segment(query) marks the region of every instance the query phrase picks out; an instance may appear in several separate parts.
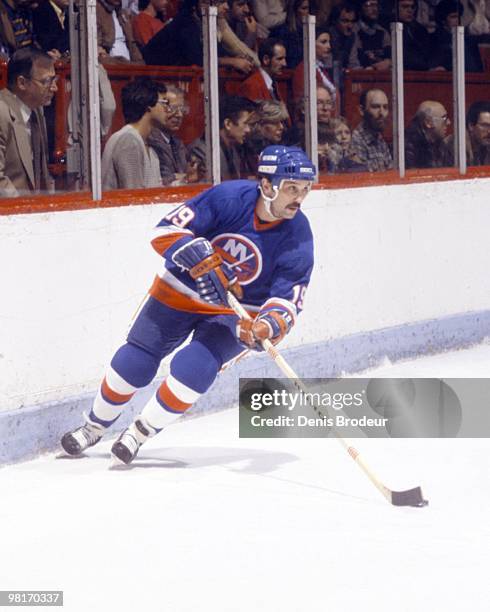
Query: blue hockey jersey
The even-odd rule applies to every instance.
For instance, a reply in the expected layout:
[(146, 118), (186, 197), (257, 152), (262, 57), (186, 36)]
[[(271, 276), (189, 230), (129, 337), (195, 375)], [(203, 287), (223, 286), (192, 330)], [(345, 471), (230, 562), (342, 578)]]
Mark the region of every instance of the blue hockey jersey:
[(164, 266), (155, 279), (149, 294), (174, 309), (206, 314), (231, 313), (229, 308), (212, 305), (200, 299), (191, 277), (171, 260), (172, 254), (179, 248), (196, 237), (207, 238), (227, 265), (233, 269), (243, 290), (242, 302), (251, 314), (256, 313), (265, 302), (278, 299), (291, 310), (294, 316), (301, 310), (304, 293), (309, 282), (313, 264), (313, 240), (308, 220), (300, 210), (293, 218), (269, 223), (259, 220), (256, 213), (256, 205), (260, 194), (256, 181), (237, 180), (225, 182), (206, 191), (174, 209), (162, 219), (155, 229), (152, 245), (163, 258)]

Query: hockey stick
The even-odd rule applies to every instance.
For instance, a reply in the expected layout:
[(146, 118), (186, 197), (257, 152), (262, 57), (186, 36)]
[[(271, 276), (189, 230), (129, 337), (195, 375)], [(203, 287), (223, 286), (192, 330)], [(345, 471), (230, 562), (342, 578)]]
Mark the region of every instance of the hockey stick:
[[(396, 506), (405, 506), (422, 507), (427, 505), (428, 501), (423, 498), (422, 492), (420, 487), (415, 488), (403, 491), (394, 491), (385, 486), (368, 465), (360, 453), (341, 436), (338, 431), (334, 428), (334, 433), (337, 439), (342, 445), (348, 453), (374, 485), (390, 503)], [(307, 393), (307, 389), (302, 383), (294, 371), (274, 346), (268, 339), (261, 342), (264, 349), (286, 376), (294, 385), (298, 390)], [(230, 306), (240, 318), (247, 319), (252, 319), (245, 309), (229, 291), (227, 295)], [(318, 407), (311, 405), (314, 410), (320, 415), (323, 416)]]

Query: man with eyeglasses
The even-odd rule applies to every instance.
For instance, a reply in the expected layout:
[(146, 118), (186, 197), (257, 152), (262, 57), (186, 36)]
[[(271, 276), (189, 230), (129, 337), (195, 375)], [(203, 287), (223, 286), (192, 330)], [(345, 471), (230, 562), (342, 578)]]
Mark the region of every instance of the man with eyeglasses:
[(407, 168), (427, 168), (448, 167), (453, 165), (453, 157), (452, 152), (445, 140), (450, 122), (447, 111), (443, 105), (437, 101), (427, 100), (420, 104), (414, 117), (407, 128), (405, 134), (405, 159)]
[(187, 171), (186, 148), (183, 142), (176, 136), (189, 109), (185, 104), (184, 93), (181, 89), (167, 84), (165, 98), (168, 102), (163, 123), (151, 131), (148, 143), (156, 152), (159, 158), (161, 178), (164, 185), (179, 185), (187, 182)]
[(42, 107), (50, 105), (57, 89), (54, 63), (50, 56), (39, 50), (28, 48), (15, 52), (8, 65), (8, 81), (7, 88), (0, 91), (0, 197), (16, 197), (26, 193), (53, 191), (54, 184), (47, 167), (48, 151), (46, 128)]

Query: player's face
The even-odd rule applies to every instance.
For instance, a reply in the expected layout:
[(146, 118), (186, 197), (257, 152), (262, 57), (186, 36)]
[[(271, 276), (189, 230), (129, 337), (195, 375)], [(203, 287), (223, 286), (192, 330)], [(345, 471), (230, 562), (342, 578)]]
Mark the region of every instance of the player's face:
[(279, 189), (277, 196), (271, 204), (271, 210), (275, 218), (280, 219), (292, 219), (296, 214), (300, 208), (303, 201), (309, 192), (312, 185), (311, 181), (301, 180), (283, 180)]

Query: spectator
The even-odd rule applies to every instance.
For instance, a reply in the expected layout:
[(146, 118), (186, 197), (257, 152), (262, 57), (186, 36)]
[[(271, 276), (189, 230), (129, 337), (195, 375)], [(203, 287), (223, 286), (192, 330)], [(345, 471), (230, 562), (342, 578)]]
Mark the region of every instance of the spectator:
[(220, 66), (227, 66), (248, 74), (255, 68), (261, 65), (255, 50), (256, 40), (256, 23), (248, 8), (248, 2), (241, 0), (231, 2), (232, 11), (228, 11), (229, 2), (222, 2), (217, 22), (218, 36), (220, 43), (218, 47), (218, 62)]
[(378, 70), (388, 70), (391, 66), (391, 41), (389, 33), (379, 24), (379, 5), (378, 0), (361, 0), (360, 5), (360, 19), (358, 25), (356, 48), (358, 59), (363, 68), (372, 68)]
[(187, 170), (186, 147), (176, 135), (182, 124), (185, 115), (187, 115), (189, 110), (185, 103), (184, 92), (175, 86), (167, 85), (165, 97), (168, 103), (166, 110), (166, 117), (163, 123), (151, 131), (148, 143), (156, 152), (159, 159), (162, 181), (164, 185), (179, 185), (187, 182)]
[(420, 104), (414, 117), (407, 128), (405, 134), (405, 160), (407, 168), (433, 168), (451, 166), (453, 162), (453, 157), (449, 148), (445, 141), (450, 121), (445, 107), (437, 101), (426, 100)]
[(33, 12), (33, 26), (36, 40), (44, 51), (49, 53), (54, 59), (58, 59), (65, 55), (69, 55), (70, 50), (69, 27), (69, 17), (68, 12), (69, 0), (43, 0)]
[(245, 97), (253, 101), (268, 99), (283, 100), (277, 85), (277, 77), (281, 76), (286, 65), (286, 50), (282, 41), (274, 38), (269, 38), (260, 45), (259, 52), (259, 58), (261, 65), (252, 75), (242, 82), (240, 92)]
[(242, 166), (245, 176), (252, 176), (257, 166), (258, 159), (261, 152), (265, 147), (274, 144), (284, 144), (284, 136), (286, 125), (289, 121), (289, 114), (284, 102), (273, 100), (261, 100), (257, 105), (254, 127), (245, 141), (243, 148), (243, 162)]
[(323, 123), (328, 124), (334, 114), (335, 108), (335, 103), (331, 91), (322, 85), (317, 85), (317, 120), (319, 124)]
[(251, 49), (255, 51), (257, 46), (257, 23), (250, 9), (248, 0), (229, 0), (230, 9), (227, 20), (232, 30), (241, 41)]
[(228, 0), (185, 0), (176, 17), (164, 28), (153, 37), (143, 49), (143, 55), (146, 63), (151, 65), (182, 66), (203, 66), (203, 57), (202, 8), (211, 5), (216, 5), (218, 9), (218, 43), (219, 65), (232, 67), (246, 74), (250, 73), (254, 66), (255, 61), (258, 65), (258, 60), (255, 56), (254, 52), (241, 42), (228, 25), (225, 18), (228, 11)]
[(203, 66), (202, 31), (200, 8), (202, 4), (198, 4), (198, 0), (184, 0), (184, 1), (175, 18), (154, 36), (143, 49), (143, 54), (146, 64), (153, 65), (188, 66), (192, 65)]
[[(329, 123), (324, 125), (323, 128), (326, 132), (326, 140), (330, 145), (327, 154), (329, 161), (330, 171), (333, 173), (343, 173), (368, 172), (367, 164), (361, 162), (354, 150), (352, 146), (352, 133), (347, 121), (344, 117), (330, 119)], [(320, 139), (320, 125), (319, 127), (319, 141)]]
[(21, 49), (14, 53), (8, 64), (7, 75), (7, 88), (0, 91), (0, 195), (4, 197), (16, 197), (27, 192), (53, 191), (53, 182), (48, 172), (47, 163), (48, 158), (46, 129), (42, 109), (50, 104), (57, 89), (55, 72), (52, 58), (40, 50), (34, 49)]
[(326, 26), (328, 25), (332, 10), (335, 4), (339, 4), (339, 0), (316, 0), (315, 4), (316, 6), (315, 14), (316, 16), (316, 24), (319, 26)]
[[(220, 154), (221, 180), (241, 179), (241, 171), (242, 161), (240, 153), (240, 149), (251, 130), (250, 125), (250, 119), (255, 110), (255, 104), (246, 98), (238, 96), (223, 97), (220, 103)], [(206, 163), (206, 142), (201, 138), (193, 142), (189, 148), (189, 156), (191, 160), (199, 160), (204, 168)]]
[(490, 4), (489, 0), (476, 0), (470, 1), (466, 0), (465, 3), (466, 10), (465, 10), (461, 25), (464, 25), (467, 29), (469, 35), (479, 37), (481, 42), (488, 43), (490, 31)]
[(303, 60), (303, 18), (309, 15), (310, 11), (310, 0), (287, 0), (287, 13), (286, 22), (282, 25), (272, 30), (269, 36), (282, 40), (287, 50), (287, 66), (293, 70)]
[(110, 137), (105, 147), (102, 159), (102, 186), (104, 190), (121, 189), (135, 189), (153, 187), (161, 186), (160, 166), (157, 154), (148, 144), (148, 139), (152, 130), (164, 125), (167, 115), (168, 102), (165, 97), (166, 88), (162, 83), (158, 83), (146, 77), (133, 80), (122, 88), (122, 106), (126, 125)]
[(403, 48), (404, 70), (428, 70), (430, 63), (430, 59), (431, 50), (429, 33), (421, 24), (416, 21), (417, 5), (417, 0), (398, 0), (398, 19), (403, 25)]
[[(285, 137), (286, 144), (298, 146), (305, 148), (305, 118), (304, 99), (301, 99), (296, 102), (296, 117), (292, 126), (288, 131)], [(329, 123), (334, 113), (335, 105), (333, 101), (331, 93), (324, 86), (317, 86), (317, 121), (318, 127)]]
[[(452, 28), (459, 25), (460, 18), (463, 13), (463, 5), (457, 0), (442, 0), (435, 8), (435, 18), (437, 27), (434, 33), (430, 37), (432, 46), (432, 50), (430, 64), (431, 67), (440, 67), (448, 71), (452, 71)], [(471, 36), (467, 36), (465, 31), (464, 45), (465, 49), (465, 72), (481, 72), (483, 69), (478, 47), (475, 38)]]
[(280, 26), (286, 21), (286, 0), (251, 0), (254, 14), (259, 26), (258, 37), (264, 39), (268, 37), (272, 29)]
[(139, 0), (138, 5), (139, 13), (131, 18), (132, 27), (135, 40), (141, 49), (148, 43), (150, 39), (158, 33), (165, 25), (166, 13), (166, 8), (168, 4), (168, 0)]
[(468, 111), (466, 120), (467, 128), (467, 162), (468, 166), (475, 166), (490, 165), (490, 102), (486, 101), (472, 103)]
[(12, 55), (16, 50), (32, 46), (36, 43), (33, 31), (32, 8), (37, 7), (37, 0), (0, 0), (0, 44), (6, 57)]
[(341, 68), (346, 69), (359, 69), (361, 66), (357, 57), (356, 40), (356, 34), (355, 30), (357, 21), (357, 8), (349, 2), (343, 2), (333, 7), (331, 14), (329, 30), (331, 38), (331, 42), (333, 61), (338, 63)]
[(99, 52), (99, 59), (102, 61), (110, 61), (109, 58), (114, 58), (118, 60), (142, 63), (142, 56), (134, 37), (129, 13), (122, 9), (121, 4), (121, 0), (97, 0), (96, 10), (97, 24), (97, 32)]
[[(334, 102), (336, 101), (336, 89), (329, 72), (329, 68), (332, 64), (330, 37), (329, 30), (325, 27), (316, 27), (315, 53), (316, 57), (315, 67), (316, 73), (316, 84), (322, 86), (329, 91)], [(294, 99), (301, 99), (304, 95), (304, 63), (302, 60), (294, 70), (292, 85)]]
[(362, 120), (352, 133), (352, 149), (359, 161), (367, 167), (368, 171), (373, 172), (387, 170), (393, 168), (393, 162), (391, 152), (383, 136), (387, 121), (389, 112), (387, 95), (381, 90), (377, 89), (369, 89), (362, 92), (360, 99), (360, 112)]

